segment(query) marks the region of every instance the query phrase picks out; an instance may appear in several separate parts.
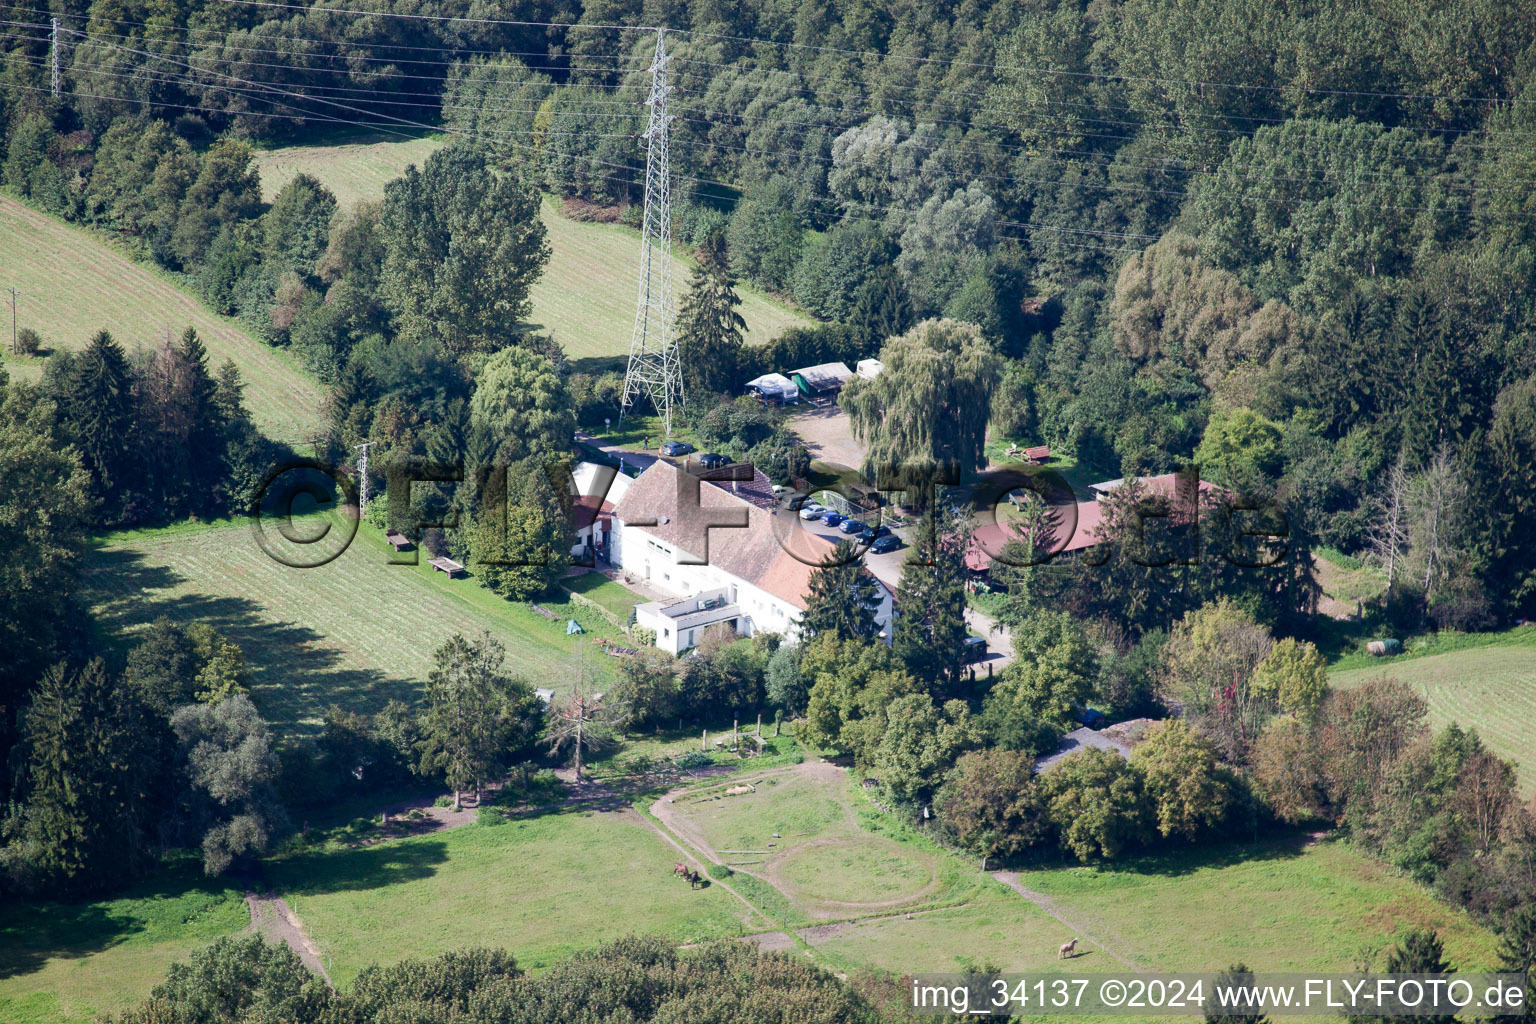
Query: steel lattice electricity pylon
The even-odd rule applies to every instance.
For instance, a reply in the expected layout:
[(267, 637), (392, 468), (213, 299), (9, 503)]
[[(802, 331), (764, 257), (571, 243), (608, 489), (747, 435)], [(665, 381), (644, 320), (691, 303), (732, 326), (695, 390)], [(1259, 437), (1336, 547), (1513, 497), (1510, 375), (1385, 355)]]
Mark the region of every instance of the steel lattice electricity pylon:
[(652, 83), (647, 105), (651, 108), (646, 132), (647, 155), (639, 293), (620, 416), (642, 395), (650, 398), (669, 437), (671, 433), (673, 409), (682, 407), (684, 399), (681, 371), (672, 334), (672, 303), (670, 237), (670, 199), (667, 96), (672, 87), (667, 84), (664, 30), (658, 30), (655, 54), (651, 67)]

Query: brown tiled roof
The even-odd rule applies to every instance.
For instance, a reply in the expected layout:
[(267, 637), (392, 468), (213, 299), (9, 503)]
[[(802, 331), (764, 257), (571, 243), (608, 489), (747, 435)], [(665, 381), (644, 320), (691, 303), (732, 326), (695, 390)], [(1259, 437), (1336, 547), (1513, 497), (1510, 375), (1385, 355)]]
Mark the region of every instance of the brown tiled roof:
[[(703, 481), (660, 459), (638, 476), (613, 512), (614, 517), (803, 609), (813, 566), (806, 563), (831, 553), (832, 543), (799, 527), (799, 521), (789, 511), (777, 516), (729, 490), (731, 483)], [(781, 546), (775, 527), (794, 540)], [(745, 493), (751, 484), (743, 480), (738, 487)], [(785, 550), (786, 546), (801, 554), (799, 558)], [(693, 499), (693, 488), (697, 486), (697, 500)]]
[(613, 505), (600, 495), (580, 495), (573, 500), (572, 517), (574, 528), (579, 531), (589, 526), (600, 516), (609, 516), (613, 511)]

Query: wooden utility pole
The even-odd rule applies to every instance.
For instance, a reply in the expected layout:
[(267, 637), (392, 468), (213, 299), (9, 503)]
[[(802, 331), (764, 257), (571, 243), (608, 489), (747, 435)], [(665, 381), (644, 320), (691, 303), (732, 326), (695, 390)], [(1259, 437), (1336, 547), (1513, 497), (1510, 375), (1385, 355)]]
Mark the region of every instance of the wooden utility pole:
[(11, 353), (14, 357), (17, 352), (17, 300), (19, 296), (19, 292), (13, 287), (7, 289), (11, 296), (8, 302), (13, 312), (13, 327), (12, 336)]

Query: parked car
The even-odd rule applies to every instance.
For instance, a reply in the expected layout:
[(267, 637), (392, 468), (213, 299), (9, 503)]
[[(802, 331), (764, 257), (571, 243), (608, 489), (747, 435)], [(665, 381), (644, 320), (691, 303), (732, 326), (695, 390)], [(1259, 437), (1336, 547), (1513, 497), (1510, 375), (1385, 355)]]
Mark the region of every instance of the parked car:
[(696, 450), (692, 445), (679, 441), (667, 441), (661, 445), (660, 450), (661, 454), (666, 456), (673, 457), (684, 456)]
[(698, 462), (701, 467), (707, 469), (711, 469), (723, 467), (731, 464), (733, 460), (727, 456), (716, 453), (707, 453), (700, 455)]
[(986, 637), (970, 636), (964, 640), (966, 662), (978, 662), (986, 659), (988, 655), (988, 649)]
[(885, 536), (876, 538), (870, 546), (869, 550), (875, 553), (884, 553), (898, 549), (902, 546), (901, 540), (893, 534), (888, 534)]
[(851, 518), (845, 518), (838, 526), (839, 531), (845, 534), (853, 534), (857, 533), (861, 534), (868, 529), (868, 525), (859, 520)]
[(800, 518), (803, 520), (809, 521), (818, 519), (828, 511), (824, 506), (814, 503), (803, 505), (799, 512)]
[(1086, 705), (1078, 709), (1075, 715), (1076, 720), (1081, 724), (1089, 728), (1096, 728), (1105, 721), (1106, 716), (1101, 712)]
[(838, 526), (847, 518), (834, 510), (827, 510), (821, 517), (821, 521), (830, 526)]
[(877, 528), (866, 525), (857, 538), (862, 542), (867, 544), (884, 537), (893, 536), (889, 527), (883, 525)]

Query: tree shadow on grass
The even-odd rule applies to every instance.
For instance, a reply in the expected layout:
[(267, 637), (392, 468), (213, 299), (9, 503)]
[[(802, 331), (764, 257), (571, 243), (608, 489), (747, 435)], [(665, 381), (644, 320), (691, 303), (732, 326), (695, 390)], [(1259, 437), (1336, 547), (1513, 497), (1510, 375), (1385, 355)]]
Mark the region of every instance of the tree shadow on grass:
[(207, 878), (194, 868), (167, 870), (127, 890), (99, 900), (82, 899), (76, 902), (41, 902), (9, 901), (0, 912), (0, 979), (28, 975), (44, 968), (51, 959), (79, 960), (108, 949), (160, 926), (168, 926), (166, 940), (175, 939), (174, 929), (192, 923), (196, 916), (240, 895), (229, 878)]
[(359, 713), (377, 713), (390, 698), (415, 699), (420, 683), (393, 677), (376, 669), (343, 665), (342, 654), (319, 632), (294, 622), (273, 621), (268, 609), (250, 598), (191, 593), (168, 594), (190, 580), (172, 567), (147, 564), (141, 554), (124, 548), (92, 552), (86, 598), (95, 605), (99, 625), (123, 638), (119, 647), (132, 646), (131, 632), (163, 616), (177, 622), (203, 621), (242, 647), (249, 671), (252, 697), (268, 722), (285, 737), (317, 733), (320, 714), (331, 704)]
[(440, 839), (423, 838), (378, 844), (345, 850), (328, 850), (265, 863), (265, 881), (275, 892), (292, 891), (304, 895), (320, 895), (381, 888), (431, 877), (448, 857), (446, 842)]
[(1002, 866), (1016, 870), (1039, 871), (1095, 866), (1102, 871), (1170, 878), (1191, 875), (1202, 870), (1227, 868), (1246, 863), (1295, 859), (1301, 856), (1312, 841), (1311, 833), (1303, 831), (1279, 831), (1260, 836), (1256, 841), (1230, 841), (1206, 840), (1196, 845), (1169, 845), (1152, 848), (1143, 852), (1089, 865), (1055, 851), (1037, 856), (1012, 859)]

